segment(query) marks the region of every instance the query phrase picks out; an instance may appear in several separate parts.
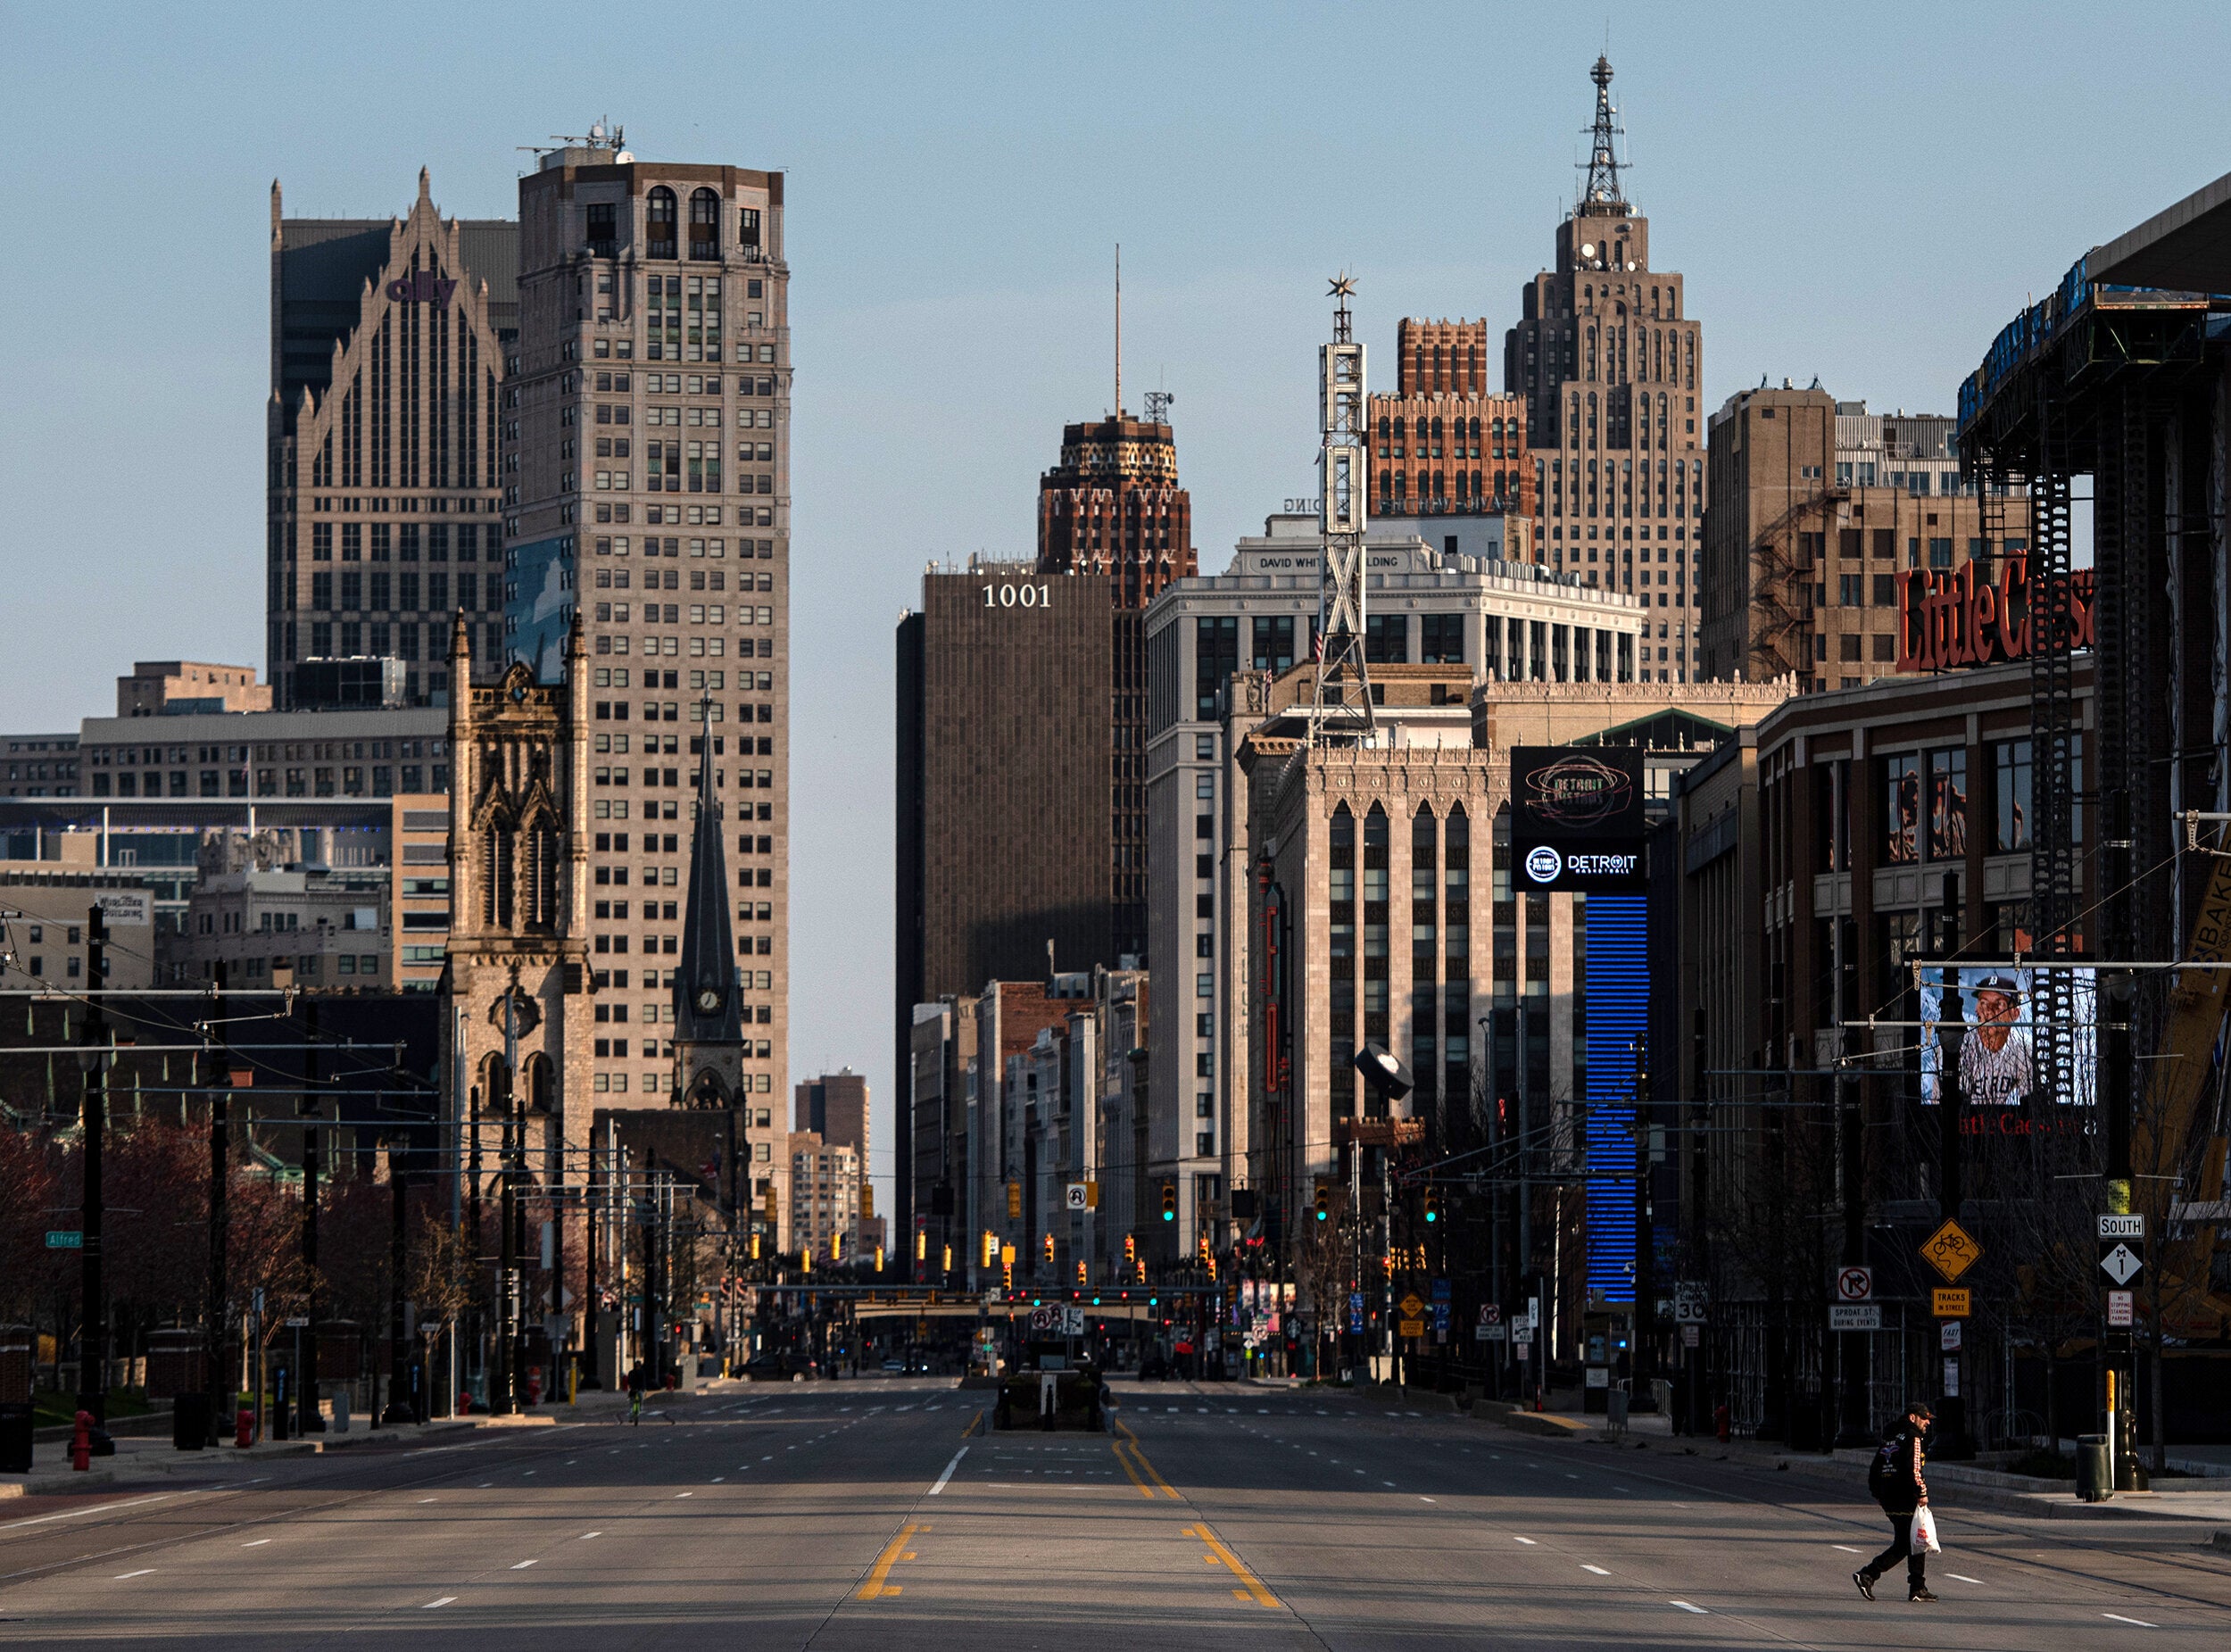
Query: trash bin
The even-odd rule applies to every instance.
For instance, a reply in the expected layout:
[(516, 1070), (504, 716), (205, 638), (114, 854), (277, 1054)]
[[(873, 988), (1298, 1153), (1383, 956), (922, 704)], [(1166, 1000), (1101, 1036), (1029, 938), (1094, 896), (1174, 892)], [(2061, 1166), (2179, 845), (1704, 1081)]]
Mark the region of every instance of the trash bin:
[(178, 1392), (173, 1399), (173, 1446), (177, 1450), (197, 1451), (206, 1448), (210, 1427), (210, 1403), (207, 1392)]
[(2108, 1438), (2105, 1434), (2088, 1434), (2078, 1437), (2077, 1444), (2077, 1481), (2078, 1499), (2088, 1502), (2102, 1502), (2113, 1495), (2110, 1481)]
[(34, 1407), (29, 1403), (0, 1403), (0, 1473), (28, 1473), (31, 1471), (34, 1434)]

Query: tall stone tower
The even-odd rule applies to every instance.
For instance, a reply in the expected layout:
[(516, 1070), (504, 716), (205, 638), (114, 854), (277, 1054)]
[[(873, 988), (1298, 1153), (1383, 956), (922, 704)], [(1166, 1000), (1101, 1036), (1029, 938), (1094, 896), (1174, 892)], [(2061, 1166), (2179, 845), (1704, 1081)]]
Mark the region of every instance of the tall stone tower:
[(1538, 273), (1522, 293), (1522, 319), (1505, 334), (1505, 389), (1522, 398), (1536, 488), (1533, 499), (1538, 560), (1591, 585), (1632, 594), (1652, 610), (1650, 634), (1637, 667), (1644, 681), (1682, 682), (1700, 679), (1698, 586), (1705, 488), (1704, 417), (1697, 407), (1702, 330), (1687, 308), (1683, 276), (1653, 265), (1648, 221), (1625, 197), (1609, 62), (1599, 57), (1590, 72), (1597, 89), (1589, 160), (1575, 206), (1556, 229), (1555, 267)]
[[(580, 632), (571, 638), (563, 682), (539, 685), (530, 667), (515, 662), (497, 682), (474, 683), (469, 632), (460, 625), (450, 653), (452, 784), (450, 855), (453, 914), (444, 975), (444, 1071), (454, 1089), (470, 1195), (494, 1200), (509, 1123), (518, 1131), (527, 1200), (579, 1183), (591, 1128), (586, 850), (580, 825), (586, 784), (586, 679)], [(529, 1273), (522, 1282), (521, 1312), (527, 1324), (560, 1313), (568, 1290), (576, 1307), (586, 1295), (582, 1283)], [(560, 1200), (548, 1213), (560, 1225), (577, 1219)]]

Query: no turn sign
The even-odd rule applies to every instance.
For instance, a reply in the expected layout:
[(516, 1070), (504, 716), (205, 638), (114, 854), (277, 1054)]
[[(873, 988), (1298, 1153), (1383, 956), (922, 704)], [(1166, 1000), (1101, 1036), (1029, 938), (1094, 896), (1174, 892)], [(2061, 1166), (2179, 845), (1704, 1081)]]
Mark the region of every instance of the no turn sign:
[(1837, 1300), (1845, 1303), (1864, 1303), (1871, 1300), (1872, 1291), (1871, 1268), (1861, 1266), (1848, 1266), (1838, 1268), (1836, 1277)]

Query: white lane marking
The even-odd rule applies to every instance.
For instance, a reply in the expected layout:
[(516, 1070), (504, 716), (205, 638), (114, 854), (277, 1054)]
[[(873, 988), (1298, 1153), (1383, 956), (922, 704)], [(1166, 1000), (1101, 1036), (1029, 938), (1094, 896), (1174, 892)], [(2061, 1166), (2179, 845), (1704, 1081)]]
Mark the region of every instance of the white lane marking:
[(245, 1548), (262, 1546), (270, 1543), (273, 1540), (267, 1538), (249, 1541), (242, 1545)]
[(693, 1496), (693, 1492), (686, 1491), (676, 1494), (676, 1499), (690, 1498)]
[(928, 1493), (933, 1496), (940, 1494), (950, 1479), (969, 1449), (964, 1445), (957, 1451)]
[(1591, 1564), (1582, 1563), (1581, 1569), (1599, 1576), (1610, 1576), (1607, 1569)]
[(478, 1482), (477, 1489), (490, 1489), (493, 1482)]
[(165, 1493), (115, 1504), (95, 1505), (55, 1514), (29, 1518), (0, 1525), (1, 1532), (95, 1514), (115, 1512), (145, 1506), (189, 1493)]
[(770, 1454), (769, 1456), (763, 1456), (760, 1461), (765, 1462), (773, 1461)]
[(603, 1533), (599, 1530), (582, 1534), (580, 1540), (585, 1540), (599, 1537)]
[(725, 1476), (714, 1476), (709, 1483), (720, 1483), (725, 1480)]
[(1577, 1474), (1567, 1473), (1563, 1476), (1570, 1480), (1577, 1480), (1580, 1478)]
[(422, 1609), (431, 1609), (442, 1606), (453, 1602), (458, 1598), (451, 1596), (440, 1598), (427, 1604)]
[(428, 1497), (418, 1499), (419, 1504), (429, 1504), (437, 1500), (435, 1498)]
[(538, 1564), (538, 1559), (529, 1559), (516, 1564), (509, 1569), (521, 1570), (529, 1568)]
[(1683, 1600), (1675, 1599), (1668, 1602), (1688, 1612), (1697, 1615), (1709, 1615), (1705, 1609)]
[(1963, 1574), (1946, 1573), (1946, 1575), (1955, 1580), (1972, 1584), (1981, 1585), (1984, 1581)]
[(132, 1578), (151, 1574), (156, 1569), (151, 1568), (145, 1568), (120, 1574), (116, 1574), (116, 1581), (122, 1581)]
[(1853, 1546), (1836, 1544), (1831, 1547), (1843, 1552), (1856, 1554), (1863, 1553), (1865, 1551)]
[(1395, 1487), (1396, 1482), (1389, 1481), (1382, 1481), (1382, 1485), (1391, 1488)]
[(2151, 1628), (2159, 1627), (2154, 1623), (2111, 1613), (2102, 1613), (2102, 1617), (2136, 1626)]
[(1521, 1544), (1528, 1546), (1538, 1546), (1536, 1540), (1522, 1536), (1514, 1536), (1514, 1540)]
[(1438, 1500), (1433, 1498), (1421, 1495), (1420, 1500), (1426, 1503), (1432, 1504)]

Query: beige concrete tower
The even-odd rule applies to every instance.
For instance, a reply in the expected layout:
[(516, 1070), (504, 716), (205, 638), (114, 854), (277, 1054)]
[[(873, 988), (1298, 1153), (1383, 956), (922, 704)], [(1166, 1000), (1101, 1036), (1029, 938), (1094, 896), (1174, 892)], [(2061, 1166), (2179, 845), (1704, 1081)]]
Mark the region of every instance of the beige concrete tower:
[(577, 612), (585, 652), (588, 781), (582, 818), (589, 859), (589, 959), (606, 1013), (591, 1052), (598, 1105), (667, 1107), (675, 1098), (674, 978), (680, 969), (692, 782), (709, 736), (712, 784), (734, 830), (734, 942), (741, 1037), (739, 1085), (773, 1112), (786, 1087), (789, 342), (781, 175), (726, 165), (640, 162), (601, 127), (547, 154), (520, 181), (520, 338), (503, 413), (502, 502), (511, 552), (508, 640), (513, 656), (547, 662)]

